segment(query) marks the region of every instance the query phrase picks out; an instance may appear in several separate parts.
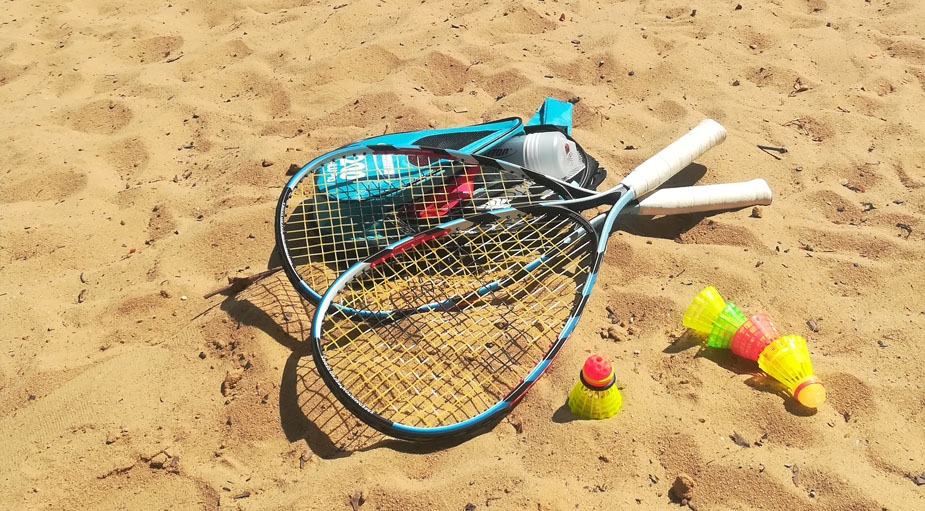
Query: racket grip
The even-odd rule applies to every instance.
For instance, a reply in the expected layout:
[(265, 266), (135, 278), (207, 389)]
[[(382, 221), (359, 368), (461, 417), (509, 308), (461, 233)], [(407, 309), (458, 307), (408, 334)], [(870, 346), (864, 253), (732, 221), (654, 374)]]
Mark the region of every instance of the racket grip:
[(692, 162), (698, 157), (725, 140), (726, 130), (718, 123), (711, 119), (706, 119), (686, 134), (644, 162), (623, 179), (622, 183), (634, 191), (634, 197), (640, 197), (655, 189)]
[(663, 189), (654, 192), (639, 203), (638, 214), (645, 215), (669, 215), (739, 208), (757, 205), (769, 205), (772, 200), (772, 192), (765, 180), (761, 179), (755, 179), (745, 182), (695, 186)]

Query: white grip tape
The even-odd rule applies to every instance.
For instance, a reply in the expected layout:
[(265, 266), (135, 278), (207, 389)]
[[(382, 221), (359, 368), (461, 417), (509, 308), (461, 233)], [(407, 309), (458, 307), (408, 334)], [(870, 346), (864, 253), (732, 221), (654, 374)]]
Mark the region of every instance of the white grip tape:
[(765, 180), (761, 179), (755, 179), (747, 182), (731, 183), (662, 189), (654, 192), (639, 203), (639, 215), (667, 215), (702, 212), (723, 209), (735, 209), (748, 206), (761, 205), (769, 205), (772, 200), (772, 192)]
[(686, 134), (644, 162), (623, 179), (622, 183), (634, 191), (634, 197), (640, 197), (655, 189), (692, 162), (698, 157), (725, 140), (726, 130), (718, 123), (711, 119), (706, 119)]

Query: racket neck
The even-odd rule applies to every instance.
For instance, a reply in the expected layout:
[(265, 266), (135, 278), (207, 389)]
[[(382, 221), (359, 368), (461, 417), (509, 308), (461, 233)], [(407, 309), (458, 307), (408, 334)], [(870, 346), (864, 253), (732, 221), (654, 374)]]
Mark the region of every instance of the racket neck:
[(634, 199), (634, 193), (632, 189), (626, 188), (624, 193), (620, 195), (613, 207), (605, 215), (599, 237), (597, 251), (600, 256), (605, 252), (609, 236), (612, 231), (614, 223), (622, 210), (628, 203)]
[(565, 201), (550, 202), (549, 205), (561, 205), (575, 212), (581, 212), (586, 210), (604, 205), (614, 205), (620, 202), (627, 193), (632, 194), (631, 190), (623, 184), (620, 184), (615, 187), (605, 191), (586, 197)]

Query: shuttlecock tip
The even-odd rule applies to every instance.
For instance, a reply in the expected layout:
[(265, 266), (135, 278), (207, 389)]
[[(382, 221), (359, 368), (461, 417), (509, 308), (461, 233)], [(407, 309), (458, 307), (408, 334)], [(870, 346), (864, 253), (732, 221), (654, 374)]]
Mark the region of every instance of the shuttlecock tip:
[(826, 398), (826, 390), (823, 384), (818, 381), (810, 381), (804, 386), (800, 386), (795, 390), (794, 395), (798, 402), (804, 406), (810, 408), (817, 408), (822, 405)]

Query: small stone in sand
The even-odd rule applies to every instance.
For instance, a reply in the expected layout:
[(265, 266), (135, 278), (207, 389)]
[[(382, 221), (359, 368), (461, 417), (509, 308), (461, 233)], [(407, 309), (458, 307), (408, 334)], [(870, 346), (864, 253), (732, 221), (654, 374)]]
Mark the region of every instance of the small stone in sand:
[(365, 502), (365, 496), (363, 491), (356, 491), (351, 495), (349, 503), (353, 511), (357, 511)]
[(687, 499), (689, 502), (693, 497), (693, 489), (695, 485), (693, 478), (689, 475), (682, 472), (676, 478), (671, 488), (671, 493), (674, 498), (679, 501)]
[(612, 324), (616, 324), (620, 322), (620, 318), (612, 307), (612, 306), (608, 305), (605, 309), (608, 315), (608, 318), (611, 320)]
[(242, 379), (244, 372), (243, 368), (238, 370), (232, 371), (227, 372), (221, 386), (221, 391), (223, 395), (227, 395), (228, 391), (234, 388), (237, 383)]
[(738, 445), (742, 447), (748, 448), (751, 444), (741, 435), (735, 432), (730, 437), (733, 442)]
[(605, 328), (607, 329), (602, 328), (601, 333), (601, 338), (605, 340), (611, 340), (615, 342), (619, 342), (620, 340), (619, 331), (613, 326), (612, 326)]
[(762, 218), (762, 214), (761, 210), (757, 207), (753, 207), (752, 211), (750, 216), (754, 218)]
[(164, 467), (168, 460), (167, 453), (161, 452), (150, 458), (149, 463), (149, 467), (153, 469), (160, 469)]

